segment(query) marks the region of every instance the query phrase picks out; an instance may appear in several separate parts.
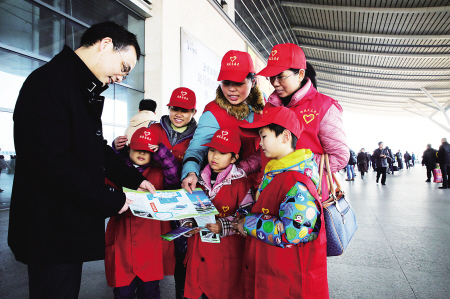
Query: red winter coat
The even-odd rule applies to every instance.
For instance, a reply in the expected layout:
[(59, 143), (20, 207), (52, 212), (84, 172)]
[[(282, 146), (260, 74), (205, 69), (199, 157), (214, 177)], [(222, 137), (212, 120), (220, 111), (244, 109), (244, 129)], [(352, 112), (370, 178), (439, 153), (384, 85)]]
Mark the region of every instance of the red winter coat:
[[(238, 235), (232, 235), (221, 237), (220, 243), (216, 244), (202, 242), (198, 234), (188, 239), (187, 264), (187, 270), (184, 296), (188, 298), (199, 298), (204, 292), (211, 299), (228, 299), (242, 298), (243, 293), (242, 274), (241, 268), (242, 268), (243, 253), (245, 246), (245, 238)], [(237, 179), (231, 179), (231, 184), (224, 184), (220, 189), (212, 201), (220, 213), (221, 218), (229, 217), (235, 213), (248, 193), (251, 186), (245, 176)], [(216, 183), (219, 183), (219, 177)]]
[(245, 298), (251, 299), (276, 298), (303, 298), (325, 299), (329, 298), (328, 292), (327, 271), (326, 233), (323, 216), (323, 210), (314, 184), (306, 175), (293, 171), (287, 171), (275, 176), (271, 182), (264, 188), (252, 209), (252, 213), (263, 213), (269, 210), (271, 215), (278, 215), (281, 203), (285, 200), (285, 196), (296, 182), (300, 182), (306, 185), (309, 191), (315, 198), (320, 210), (321, 228), (317, 239), (307, 243), (301, 243), (290, 248), (282, 248), (268, 244), (250, 236), (246, 238), (246, 246), (244, 260), (244, 274)]
[(152, 128), (156, 127), (159, 131), (159, 141), (162, 143), (170, 150), (177, 160), (177, 162), (181, 165), (183, 161), (184, 155), (189, 145), (190, 141), (193, 138), (188, 138), (180, 142), (173, 146), (171, 144), (168, 138), (167, 139), (167, 134), (166, 132), (160, 123), (155, 123), (151, 125)]
[[(136, 276), (137, 276), (145, 282), (163, 279), (164, 275), (163, 258), (163, 242), (160, 235), (165, 233), (171, 230), (168, 221), (161, 221), (146, 219), (135, 216), (128, 210), (121, 215), (111, 217), (107, 225), (105, 241), (106, 245), (105, 254), (105, 269), (108, 286), (115, 287), (128, 286)], [(150, 167), (142, 174), (153, 184), (157, 190), (163, 190), (163, 174), (160, 168)]]

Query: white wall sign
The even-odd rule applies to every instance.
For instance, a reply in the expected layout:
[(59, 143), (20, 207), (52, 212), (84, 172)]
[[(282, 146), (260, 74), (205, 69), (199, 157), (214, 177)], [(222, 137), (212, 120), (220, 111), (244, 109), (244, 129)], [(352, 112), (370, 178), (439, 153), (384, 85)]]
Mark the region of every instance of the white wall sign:
[(221, 62), (221, 57), (212, 51), (197, 39), (190, 34), (183, 28), (181, 28), (181, 86), (189, 88), (195, 92), (197, 101), (197, 108), (198, 112), (195, 118), (198, 120), (201, 115), (206, 104), (215, 99), (216, 94), (216, 90), (219, 84), (217, 80), (219, 74)]

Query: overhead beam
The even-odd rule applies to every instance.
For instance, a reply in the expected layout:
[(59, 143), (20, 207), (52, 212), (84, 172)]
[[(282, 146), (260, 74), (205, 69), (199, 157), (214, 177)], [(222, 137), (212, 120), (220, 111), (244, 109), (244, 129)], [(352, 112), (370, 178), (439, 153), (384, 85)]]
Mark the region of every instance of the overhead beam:
[[(344, 91), (332, 89), (327, 87), (321, 86), (321, 90), (323, 89), (327, 90), (331, 90), (335, 92), (338, 91), (338, 92), (349, 93), (349, 92), (354, 96), (365, 97), (369, 96), (374, 97), (384, 98), (393, 99), (398, 99), (399, 102), (403, 102), (406, 98), (411, 98), (411, 96), (395, 95), (391, 95), (385, 96), (387, 95), (367, 94), (350, 91)], [(450, 99), (450, 94), (447, 96), (435, 96), (435, 98), (441, 98)], [(338, 94), (336, 94), (332, 92), (325, 92), (328, 94), (335, 96), (341, 96)], [(426, 97), (413, 97), (416, 99), (429, 99)]]
[(434, 102), (439, 109), (443, 113), (449, 124), (450, 126), (450, 118), (447, 114), (445, 109), (440, 104), (425, 88), (421, 87), (420, 89)]
[(450, 11), (450, 6), (425, 7), (403, 8), (381, 7), (365, 7), (343, 6), (327, 5), (304, 3), (288, 1), (281, 1), (281, 5), (292, 7), (312, 9), (325, 10), (337, 11), (350, 12), (375, 13), (424, 13), (441, 12), (445, 12)]
[[(336, 36), (336, 35), (341, 36), (368, 38), (392, 39), (423, 39), (427, 40), (442, 39), (450, 39), (450, 35), (407, 35), (387, 34), (360, 33), (340, 31), (328, 30), (312, 28), (293, 25), (292, 28), (294, 30), (303, 31), (326, 34)], [(420, 45), (417, 46), (420, 47)]]
[(332, 52), (346, 54), (363, 55), (372, 56), (395, 57), (401, 57), (406, 58), (404, 57), (415, 58), (428, 58), (432, 59), (439, 58), (450, 58), (450, 54), (427, 54), (417, 53), (413, 54), (409, 53), (393, 53), (373, 52), (359, 51), (339, 49), (330, 48), (311, 45), (305, 44), (298, 44), (302, 48), (307, 48), (317, 50)]
[(329, 75), (334, 76), (338, 76), (342, 78), (354, 79), (361, 80), (366, 80), (379, 82), (396, 83), (422, 83), (420, 84), (427, 83), (450, 83), (450, 80), (411, 80), (387, 79), (368, 77), (359, 76), (347, 75), (335, 73), (320, 71), (316, 71), (317, 74)]
[(388, 71), (409, 72), (417, 72), (421, 73), (426, 72), (450, 72), (450, 68), (438, 69), (420, 69), (398, 68), (393, 68), (383, 67), (369, 66), (357, 65), (333, 62), (315, 59), (309, 58), (306, 60), (311, 63), (314, 63), (325, 64), (337, 67), (347, 67), (351, 68), (368, 70), (379, 71)]
[[(436, 121), (429, 116), (426, 115), (418, 108), (409, 101), (407, 102), (421, 114), (418, 115), (420, 115), (425, 118), (428, 119), (443, 129), (449, 132), (450, 132), (450, 128), (449, 128), (442, 124)], [(413, 113), (415, 112), (410, 111), (405, 108), (403, 109), (409, 112)], [(418, 114), (419, 113), (416, 113), (414, 114)]]
[[(412, 89), (398, 89), (386, 88), (382, 88), (367, 86), (355, 85), (344, 83), (338, 82), (322, 79), (318, 80), (318, 84), (322, 83), (320, 82), (331, 84), (347, 87), (352, 88), (363, 90), (374, 90), (380, 92), (405, 93), (418, 93), (418, 90)], [(437, 92), (441, 93), (448, 94), (450, 93), (450, 89), (435, 89), (431, 92)]]
[(426, 106), (435, 110), (439, 111), (439, 109), (434, 106), (431, 105), (426, 103), (421, 102), (413, 98), (409, 98), (409, 100), (413, 101), (422, 105)]
[[(379, 101), (375, 101), (346, 97), (331, 95), (327, 93), (322, 93), (324, 94), (331, 97), (336, 100), (343, 101), (349, 103), (356, 104), (354, 105), (381, 107), (391, 106), (389, 108), (401, 109), (404, 108), (399, 106), (399, 105), (403, 105), (406, 103), (391, 103), (383, 101), (383, 102)], [(364, 102), (362, 103), (355, 103), (355, 101)]]

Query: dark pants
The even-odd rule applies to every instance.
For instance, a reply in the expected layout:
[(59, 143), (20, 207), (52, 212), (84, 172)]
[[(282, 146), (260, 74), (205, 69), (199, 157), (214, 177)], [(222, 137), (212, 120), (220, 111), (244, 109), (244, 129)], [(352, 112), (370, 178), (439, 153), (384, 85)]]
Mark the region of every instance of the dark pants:
[(386, 180), (386, 173), (387, 167), (377, 167), (377, 183), (378, 181), (381, 173), (381, 183), (384, 184), (385, 184)]
[(450, 165), (443, 165), (445, 166), (440, 166), (442, 167), (441, 169), (443, 181), (443, 186), (444, 188), (448, 188), (449, 186), (448, 184), (450, 172)]
[(427, 179), (430, 180), (431, 180), (431, 178), (433, 174), (433, 169), (435, 168), (427, 166), (426, 165), (427, 173)]
[(145, 299), (150, 298), (159, 299), (161, 298), (160, 293), (159, 284), (159, 280), (154, 281), (144, 282), (138, 277), (136, 276), (129, 286), (117, 287), (113, 290), (115, 299), (136, 299), (136, 295), (138, 299)]
[(82, 272), (82, 262), (77, 263), (54, 264), (50, 265), (40, 265), (32, 264), (28, 265), (29, 287), (30, 299), (67, 299), (78, 298), (80, 288)]
[(186, 267), (184, 266), (185, 252), (184, 254), (180, 253), (177, 252), (175, 256), (176, 260), (175, 268), (174, 273), (175, 286), (176, 294), (176, 299), (181, 299), (185, 298), (184, 295), (184, 290), (186, 274)]
[(410, 166), (410, 162), (409, 161), (405, 161), (406, 167), (408, 170)]

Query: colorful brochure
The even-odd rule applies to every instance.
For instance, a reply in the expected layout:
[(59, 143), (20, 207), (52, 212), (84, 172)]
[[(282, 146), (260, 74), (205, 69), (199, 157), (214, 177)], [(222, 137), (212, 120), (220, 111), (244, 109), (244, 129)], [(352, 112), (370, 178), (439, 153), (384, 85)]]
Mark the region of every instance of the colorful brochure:
[(184, 189), (156, 191), (156, 194), (154, 195), (147, 191), (137, 191), (125, 188), (123, 188), (126, 195), (133, 202), (129, 207), (134, 216), (150, 219), (166, 221), (173, 220), (180, 220), (186, 218), (201, 216), (213, 216), (219, 213), (213, 204), (203, 191), (199, 188), (195, 189), (192, 194), (188, 193)]

